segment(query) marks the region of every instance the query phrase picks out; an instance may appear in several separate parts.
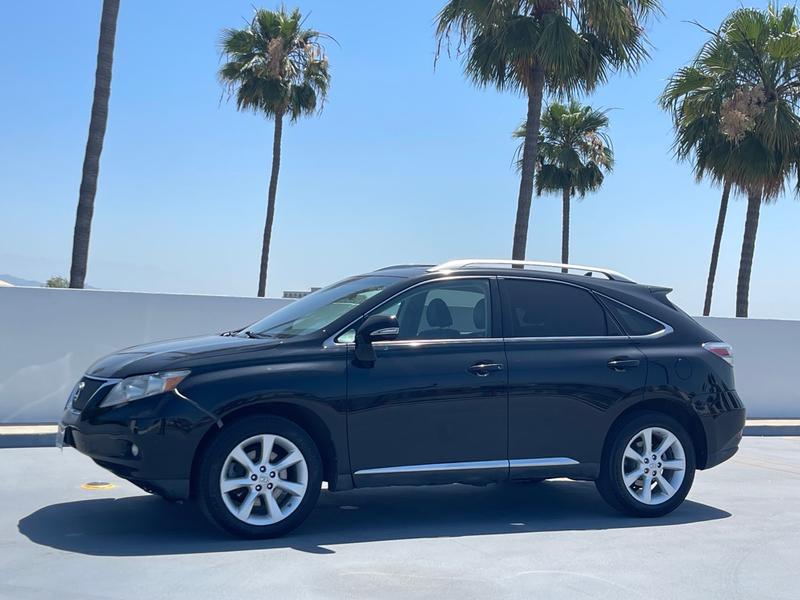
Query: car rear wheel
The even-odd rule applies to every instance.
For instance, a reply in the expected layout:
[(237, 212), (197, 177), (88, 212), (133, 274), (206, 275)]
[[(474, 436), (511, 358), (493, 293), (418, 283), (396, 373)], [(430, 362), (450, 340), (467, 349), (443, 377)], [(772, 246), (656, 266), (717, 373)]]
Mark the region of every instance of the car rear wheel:
[(201, 509), (212, 522), (235, 535), (251, 538), (265, 538), (279, 536), (297, 527), (307, 516), (315, 504), (319, 495), (322, 476), (322, 465), (318, 450), (307, 433), (292, 422), (278, 417), (258, 416), (239, 421), (225, 427), (206, 449), (199, 464), (196, 496)]
[(667, 415), (655, 412), (644, 412), (636, 414), (616, 430), (604, 456), (600, 477), (595, 483), (603, 498), (612, 506), (625, 513), (642, 517), (655, 517), (667, 514), (679, 506), (685, 498), (693, 482), (695, 470), (695, 452), (691, 438), (679, 422)]

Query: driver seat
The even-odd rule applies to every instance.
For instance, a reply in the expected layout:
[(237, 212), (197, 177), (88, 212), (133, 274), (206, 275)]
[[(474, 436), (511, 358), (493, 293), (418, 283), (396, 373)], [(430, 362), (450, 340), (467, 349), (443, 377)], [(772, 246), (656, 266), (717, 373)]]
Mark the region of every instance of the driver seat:
[(418, 339), (456, 339), (461, 337), (460, 331), (452, 328), (453, 322), (452, 315), (448, 306), (441, 298), (434, 298), (428, 305), (426, 309), (426, 319), (431, 328), (419, 332)]

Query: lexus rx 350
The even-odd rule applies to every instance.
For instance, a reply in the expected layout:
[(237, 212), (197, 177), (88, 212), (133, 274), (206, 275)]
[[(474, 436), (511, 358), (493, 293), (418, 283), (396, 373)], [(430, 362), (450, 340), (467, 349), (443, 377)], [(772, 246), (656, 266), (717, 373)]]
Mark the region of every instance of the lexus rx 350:
[(437, 266), (396, 266), (345, 279), (295, 302), (238, 331), (129, 348), (96, 361), (77, 385), (62, 416), (61, 439), (106, 468), (146, 490), (173, 499), (194, 499), (212, 522), (240, 537), (272, 537), (299, 526), (313, 508), (324, 480), (331, 491), (371, 486), (530, 481), (559, 477), (595, 481), (601, 496), (619, 511), (654, 518), (674, 510), (685, 499), (697, 471), (717, 465), (737, 452), (746, 413), (735, 390), (731, 348), (671, 303), (666, 288), (636, 284), (618, 273), (598, 268), (488, 259), (451, 261)]

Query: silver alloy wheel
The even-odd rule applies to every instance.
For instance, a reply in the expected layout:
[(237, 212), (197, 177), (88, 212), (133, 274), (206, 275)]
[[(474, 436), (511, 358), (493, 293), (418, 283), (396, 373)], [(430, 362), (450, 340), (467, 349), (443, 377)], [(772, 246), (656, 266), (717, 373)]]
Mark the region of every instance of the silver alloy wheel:
[(308, 467), (304, 456), (294, 443), (280, 435), (262, 434), (247, 439), (237, 445), (229, 454), (222, 467), (219, 484), (222, 498), (229, 511), (240, 520), (252, 525), (261, 526), (274, 524), (286, 518), (298, 507), (306, 493), (308, 482)]
[(639, 432), (630, 439), (623, 454), (621, 467), (623, 482), (627, 490), (635, 500), (647, 505), (658, 505), (672, 498), (680, 488), (684, 478), (686, 468), (685, 451), (677, 436), (665, 428), (659, 427), (649, 427)]

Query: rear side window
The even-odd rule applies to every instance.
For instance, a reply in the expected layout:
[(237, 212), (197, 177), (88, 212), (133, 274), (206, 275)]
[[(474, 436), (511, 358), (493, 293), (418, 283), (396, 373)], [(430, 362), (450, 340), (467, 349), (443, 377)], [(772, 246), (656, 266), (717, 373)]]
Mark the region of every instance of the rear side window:
[(635, 336), (649, 335), (655, 333), (664, 329), (664, 326), (659, 322), (640, 312), (611, 299), (603, 298), (604, 303), (612, 314), (622, 326), (628, 335)]
[(571, 285), (537, 280), (505, 279), (501, 281), (504, 303), (504, 325), (506, 337), (528, 337), (532, 338), (561, 337), (579, 337), (616, 336), (622, 334), (609, 318), (603, 307), (587, 290)]

